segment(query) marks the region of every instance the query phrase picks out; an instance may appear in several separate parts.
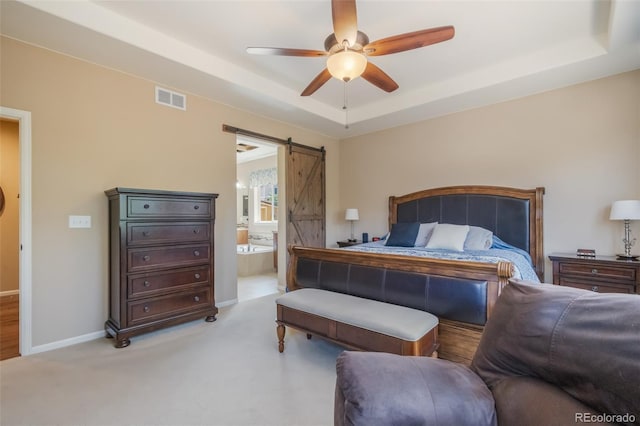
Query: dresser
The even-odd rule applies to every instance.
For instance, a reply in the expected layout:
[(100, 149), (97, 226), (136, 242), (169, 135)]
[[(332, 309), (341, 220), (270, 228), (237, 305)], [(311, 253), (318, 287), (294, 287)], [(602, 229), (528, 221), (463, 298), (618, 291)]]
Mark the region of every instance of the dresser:
[(109, 201), (109, 317), (105, 324), (106, 335), (115, 339), (115, 347), (120, 348), (130, 345), (130, 337), (177, 324), (202, 318), (209, 322), (213, 322), (218, 311), (215, 305), (214, 294), (214, 243), (215, 201), (218, 195), (213, 194), (120, 188), (105, 191)]
[(640, 293), (640, 262), (634, 261), (618, 260), (613, 256), (598, 256), (594, 258), (581, 257), (571, 254), (558, 253), (549, 255), (553, 268), (553, 284), (568, 286), (599, 292), (610, 293)]

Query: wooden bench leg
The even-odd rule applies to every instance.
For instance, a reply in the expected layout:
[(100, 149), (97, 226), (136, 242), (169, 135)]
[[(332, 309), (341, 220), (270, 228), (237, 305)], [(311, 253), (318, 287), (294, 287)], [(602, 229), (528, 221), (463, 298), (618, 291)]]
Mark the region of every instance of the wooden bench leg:
[(281, 354), (284, 350), (285, 325), (279, 324), (278, 323), (277, 327), (278, 345), (279, 351)]

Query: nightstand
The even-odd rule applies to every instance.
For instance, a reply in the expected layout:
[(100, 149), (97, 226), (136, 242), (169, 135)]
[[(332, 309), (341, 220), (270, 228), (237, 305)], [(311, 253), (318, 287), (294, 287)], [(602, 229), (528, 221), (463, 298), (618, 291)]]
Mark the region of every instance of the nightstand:
[(605, 293), (633, 293), (638, 294), (640, 290), (640, 262), (634, 261), (617, 260), (615, 256), (598, 256), (593, 258), (579, 257), (573, 254), (560, 253), (548, 255), (553, 265), (553, 284), (567, 286)]
[(338, 247), (346, 247), (360, 244), (363, 242), (359, 241), (350, 241), (347, 240), (343, 241), (337, 241)]

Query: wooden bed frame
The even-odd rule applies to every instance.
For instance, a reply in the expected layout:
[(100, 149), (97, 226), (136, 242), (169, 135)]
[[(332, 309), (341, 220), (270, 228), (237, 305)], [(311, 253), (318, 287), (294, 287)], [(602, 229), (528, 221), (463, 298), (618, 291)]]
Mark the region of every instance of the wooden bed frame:
[[(454, 186), (425, 190), (397, 197), (389, 196), (389, 225), (400, 222), (433, 222), (464, 224), (480, 226), (491, 230), (504, 241), (527, 251), (531, 256), (536, 273), (542, 280), (544, 272), (543, 235), (543, 200), (544, 188), (522, 189), (491, 186)], [(301, 275), (299, 264), (328, 262), (411, 274), (450, 279), (454, 282), (465, 280), (486, 284), (486, 319), (490, 317), (494, 305), (501, 291), (513, 274), (511, 262), (502, 261), (495, 264), (424, 258), (359, 252), (347, 250), (290, 246), (290, 260), (287, 273), (287, 287), (289, 291), (315, 285)], [(467, 364), (471, 361), (484, 327), (484, 323), (461, 321), (440, 317), (439, 334), (439, 357)], [(490, 212), (495, 201), (496, 223), (491, 223), (486, 214), (476, 218), (476, 212), (485, 209), (488, 203)], [(478, 210), (475, 205), (483, 205)]]

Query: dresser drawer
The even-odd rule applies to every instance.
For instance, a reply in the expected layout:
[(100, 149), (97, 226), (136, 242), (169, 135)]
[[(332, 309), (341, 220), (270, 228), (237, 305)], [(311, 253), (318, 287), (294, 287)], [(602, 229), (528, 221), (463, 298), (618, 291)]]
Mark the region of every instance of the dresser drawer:
[(559, 279), (559, 285), (572, 287), (603, 293), (628, 293), (632, 294), (635, 293), (635, 286), (631, 285), (626, 286), (624, 285), (611, 285), (610, 283), (595, 281), (583, 280), (561, 277)]
[(128, 272), (144, 271), (159, 268), (165, 268), (185, 266), (193, 266), (204, 263), (208, 263), (210, 259), (210, 246), (207, 244), (196, 244), (192, 245), (186, 245), (162, 247), (139, 248), (127, 249), (128, 261)]
[(202, 267), (174, 270), (165, 272), (132, 275), (128, 277), (128, 297), (132, 298), (149, 297), (169, 290), (173, 291), (185, 287), (194, 286), (200, 284), (210, 284), (209, 278), (209, 267), (207, 265)]
[(212, 206), (211, 201), (203, 199), (191, 198), (179, 198), (145, 197), (129, 196), (127, 199), (127, 215), (131, 218), (148, 218), (152, 217), (163, 218), (190, 218), (188, 217), (210, 218), (212, 214)]
[(210, 287), (200, 287), (190, 291), (136, 301), (128, 302), (128, 311), (129, 325), (131, 326), (178, 315), (181, 313), (191, 312), (199, 308), (206, 308), (212, 304), (212, 296)]
[(127, 224), (127, 244), (132, 245), (170, 243), (204, 241), (209, 241), (210, 237), (210, 224), (201, 222), (171, 223), (143, 223), (131, 222)]
[(565, 262), (559, 262), (559, 273), (562, 275), (582, 276), (609, 280), (613, 279), (617, 281), (624, 280), (635, 284), (636, 278), (636, 268), (629, 268), (605, 265), (594, 265)]

